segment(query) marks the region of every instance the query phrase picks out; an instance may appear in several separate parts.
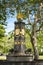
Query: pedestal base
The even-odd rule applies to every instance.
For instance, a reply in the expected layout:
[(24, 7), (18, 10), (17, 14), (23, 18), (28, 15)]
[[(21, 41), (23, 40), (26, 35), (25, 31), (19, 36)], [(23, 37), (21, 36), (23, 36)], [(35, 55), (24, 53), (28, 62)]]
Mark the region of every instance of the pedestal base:
[(33, 55), (31, 53), (30, 55), (28, 54), (18, 55), (20, 54), (16, 54), (14, 55), (8, 55), (7, 58), (8, 61), (20, 62), (27, 61), (33, 61), (34, 59), (33, 60)]

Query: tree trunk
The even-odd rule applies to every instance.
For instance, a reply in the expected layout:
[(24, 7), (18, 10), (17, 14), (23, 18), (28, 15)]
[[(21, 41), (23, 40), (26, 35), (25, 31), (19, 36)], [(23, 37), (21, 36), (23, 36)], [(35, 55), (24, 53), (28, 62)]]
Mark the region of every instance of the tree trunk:
[(31, 42), (33, 47), (34, 53), (34, 59), (38, 59), (39, 57), (39, 55), (37, 45), (36, 33), (36, 23), (34, 23), (32, 27), (31, 38)]
[(39, 57), (38, 49), (37, 46), (37, 42), (35, 41), (37, 41), (35, 36), (33, 35), (31, 38), (31, 42), (33, 47), (34, 53), (34, 59), (38, 59)]

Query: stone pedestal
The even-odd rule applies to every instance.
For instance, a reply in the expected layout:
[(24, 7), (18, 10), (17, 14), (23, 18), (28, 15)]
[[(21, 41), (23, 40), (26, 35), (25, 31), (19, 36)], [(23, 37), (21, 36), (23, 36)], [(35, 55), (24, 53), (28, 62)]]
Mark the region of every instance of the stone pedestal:
[(31, 61), (35, 60), (34, 59), (32, 54), (28, 55), (30, 54), (21, 54), (23, 53), (19, 54), (19, 53), (14, 55), (12, 54), (13, 55), (8, 55), (7, 58), (8, 61), (20, 62)]

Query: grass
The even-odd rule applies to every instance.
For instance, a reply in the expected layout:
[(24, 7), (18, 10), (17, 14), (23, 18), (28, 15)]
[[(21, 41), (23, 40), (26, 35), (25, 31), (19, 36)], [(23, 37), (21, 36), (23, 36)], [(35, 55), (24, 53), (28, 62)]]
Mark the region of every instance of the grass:
[(0, 56), (0, 60), (6, 60), (6, 56)]
[(42, 57), (40, 54), (39, 59), (43, 59), (43, 55)]

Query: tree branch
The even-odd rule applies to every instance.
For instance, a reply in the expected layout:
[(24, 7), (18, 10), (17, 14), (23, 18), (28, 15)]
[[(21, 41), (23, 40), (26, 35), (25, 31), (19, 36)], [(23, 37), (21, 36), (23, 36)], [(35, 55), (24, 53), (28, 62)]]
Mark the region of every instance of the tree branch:
[(43, 29), (43, 24), (39, 27), (39, 29), (35, 31), (37, 32)]

